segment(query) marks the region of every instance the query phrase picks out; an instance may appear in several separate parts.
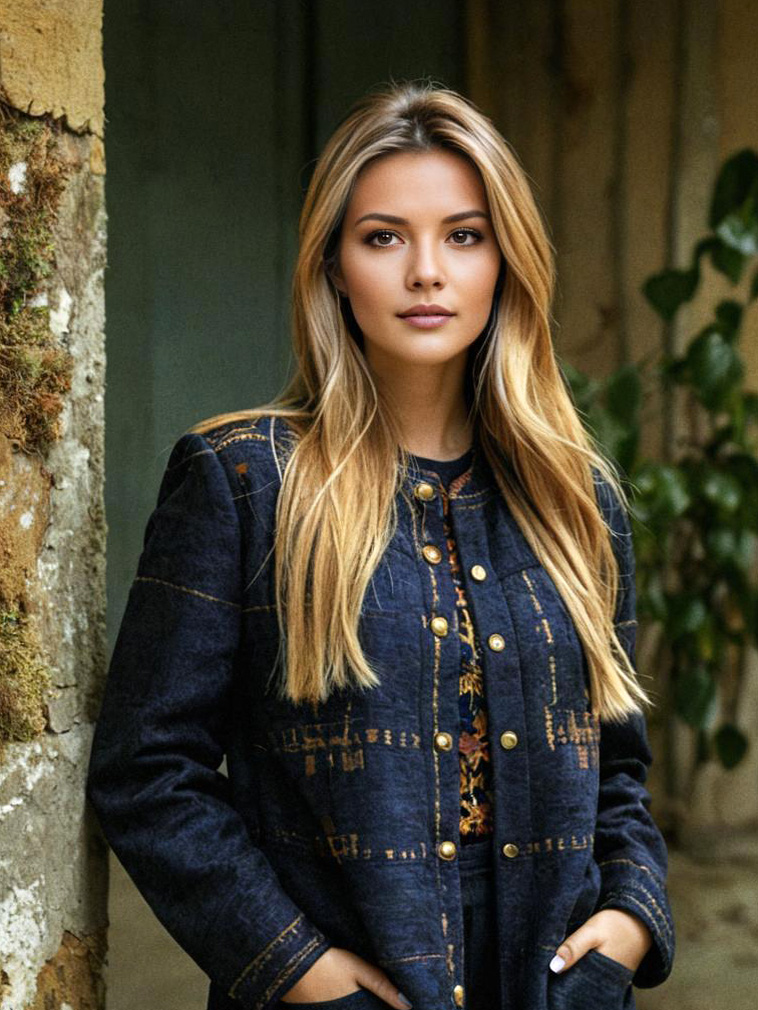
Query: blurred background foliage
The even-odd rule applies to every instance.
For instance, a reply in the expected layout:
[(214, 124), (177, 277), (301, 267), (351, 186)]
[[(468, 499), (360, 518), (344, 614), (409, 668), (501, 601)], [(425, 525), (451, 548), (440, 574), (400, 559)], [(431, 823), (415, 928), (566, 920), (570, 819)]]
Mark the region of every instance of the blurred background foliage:
[[(758, 296), (758, 153), (745, 148), (728, 159), (718, 173), (709, 209), (709, 232), (695, 244), (690, 265), (684, 269), (666, 269), (648, 278), (642, 286), (643, 295), (666, 323), (698, 292), (703, 256), (735, 286), (753, 269), (747, 302), (720, 300), (713, 308), (712, 319), (684, 343), (682, 354), (646, 358), (624, 365), (603, 379), (589, 377), (567, 363), (561, 364), (585, 423), (606, 454), (617, 462), (630, 492), (637, 564), (638, 618), (659, 625), (658, 650), (653, 670), (667, 669), (665, 707), (696, 734), (693, 776), (702, 763), (716, 759), (728, 770), (740, 763), (752, 742), (733, 720), (745, 678), (745, 651), (758, 643), (758, 589), (754, 565), (758, 526), (758, 393), (744, 389), (745, 366), (739, 350), (744, 309)], [(678, 387), (690, 422), (687, 434), (669, 458), (657, 462), (640, 454), (644, 404), (655, 383), (665, 397)]]

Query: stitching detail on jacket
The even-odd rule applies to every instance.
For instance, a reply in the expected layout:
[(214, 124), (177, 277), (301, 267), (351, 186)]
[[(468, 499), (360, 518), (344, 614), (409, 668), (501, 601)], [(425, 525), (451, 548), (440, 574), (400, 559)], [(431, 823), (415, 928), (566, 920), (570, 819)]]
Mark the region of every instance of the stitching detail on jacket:
[(240, 419), (237, 421), (232, 420), (218, 424), (214, 427), (202, 433), (198, 433), (201, 438), (205, 439), (210, 446), (217, 444), (238, 433), (243, 433), (255, 430), (261, 419), (261, 417), (254, 418)]
[[(297, 848), (314, 847), (316, 855), (341, 861), (345, 859), (373, 859), (400, 862), (404, 861), (425, 860), (433, 855), (424, 842), (419, 840), (416, 848), (408, 845), (382, 849), (360, 848), (359, 835), (355, 833), (331, 834), (325, 839), (318, 835), (309, 836), (279, 828), (269, 828), (267, 833), (287, 845), (286, 839), (295, 840), (288, 844), (302, 843)], [(574, 834), (548, 837), (529, 841), (519, 846), (520, 851), (515, 860), (522, 860), (528, 857), (550, 856), (586, 850), (593, 847), (595, 839), (594, 833), (578, 835)], [(445, 915), (443, 925), (446, 931), (447, 919)], [(656, 901), (651, 895), (651, 902)]]
[[(647, 907), (650, 912), (651, 908), (658, 916), (667, 937), (672, 933), (672, 929), (668, 919), (656, 900), (653, 894), (637, 881), (633, 881), (626, 887), (616, 887), (607, 892), (604, 902), (612, 896), (614, 896), (639, 902), (630, 891), (637, 890), (643, 893), (649, 900)], [(631, 863), (636, 866), (642, 869), (648, 869), (630, 860), (619, 860)]]
[(217, 453), (228, 446), (235, 443), (247, 440), (268, 441), (267, 437), (255, 430), (245, 433), (231, 434), (213, 447), (213, 451)]
[(456, 502), (456, 511), (475, 510), (482, 508), (489, 500), (489, 495), (488, 497), (478, 502), (470, 504), (458, 504), (459, 499), (450, 499)]
[[(556, 705), (558, 700), (557, 693), (556, 662), (553, 647), (554, 641), (549, 621), (544, 614), (542, 606), (538, 598), (533, 584), (526, 570), (522, 569), (521, 575), (528, 588), (529, 594), (535, 613), (539, 619), (539, 625), (542, 629), (549, 649), (548, 661), (550, 674), (551, 692), (552, 696), (549, 705), (551, 707)], [(545, 724), (546, 735), (550, 740), (550, 728)]]
[(521, 575), (528, 588), (530, 599), (538, 620), (537, 628), (542, 630), (548, 647), (548, 667), (550, 679), (550, 701), (543, 708), (543, 723), (546, 741), (552, 751), (556, 751), (557, 745), (574, 745), (578, 767), (586, 770), (599, 766), (600, 720), (588, 710), (558, 709), (557, 666), (554, 635), (544, 609), (537, 595), (535, 586), (527, 571), (522, 568)]
[(176, 589), (209, 601), (223, 604), (237, 609), (241, 609), (240, 604), (232, 601), (228, 601), (183, 585), (175, 583), (155, 577), (145, 576), (136, 576), (134, 581), (150, 582), (166, 586), (170, 588)]
[[(232, 985), (228, 993), (230, 997), (234, 998), (236, 989), (244, 978), (252, 971), (256, 974), (260, 971), (261, 967), (270, 959), (275, 948), (283, 942), (287, 935), (295, 929), (298, 923), (304, 920), (304, 916), (301, 912), (281, 933), (267, 944), (245, 967)], [(311, 945), (318, 941), (311, 940)]]
[[(284, 728), (267, 730), (267, 736), (273, 753), (309, 754), (317, 750), (337, 750), (340, 770), (346, 773), (363, 768), (363, 744), (376, 744), (404, 749), (421, 750), (421, 735), (412, 729), (397, 729), (359, 725), (357, 720), (352, 722), (346, 727), (346, 719), (307, 723), (302, 721)], [(306, 763), (305, 775), (314, 775), (315, 767)]]
[(392, 958), (378, 958), (376, 962), (380, 965), (390, 965), (444, 958), (446, 956), (438, 952), (419, 954), (400, 956)]
[(660, 877), (646, 865), (638, 863), (626, 857), (615, 857), (598, 862), (598, 866), (611, 865), (611, 864), (620, 863), (632, 865), (648, 873), (659, 887), (663, 887), (664, 884)]
[(556, 744), (560, 745), (573, 744), (577, 751), (579, 767), (585, 769), (598, 766), (599, 760), (600, 726), (599, 717), (588, 710), (578, 711), (571, 709), (559, 710), (546, 705), (544, 709), (544, 718), (548, 744), (552, 750), (556, 751)]
[(671, 933), (671, 928), (667, 919), (663, 911), (656, 900), (653, 894), (642, 885), (636, 882), (631, 887), (642, 892), (648, 898), (650, 905), (660, 919), (664, 931), (667, 936)]
[(273, 991), (291, 976), (299, 963), (316, 947), (325, 945), (323, 938), (315, 937), (296, 955), (292, 958), (277, 976), (264, 993), (262, 1005), (269, 1000)]
[[(483, 499), (485, 496), (490, 497), (492, 493), (491, 489), (487, 488), (467, 494), (457, 493), (448, 493), (448, 497), (453, 501), (459, 502), (468, 500), (479, 499)], [(480, 505), (485, 502), (481, 501), (477, 504)], [(460, 506), (463, 507), (472, 507), (470, 506)]]
[(338, 834), (336, 833), (327, 834), (326, 839), (314, 835), (312, 842), (315, 853), (319, 858), (334, 859), (340, 866), (345, 859), (385, 861), (400, 863), (427, 860), (430, 854), (424, 841), (419, 841), (416, 847), (375, 849), (368, 847), (360, 848), (360, 837), (356, 832)]
[(569, 842), (565, 836), (555, 836), (527, 842), (520, 854), (527, 855), (547, 854), (556, 852), (573, 851), (580, 851), (592, 846), (594, 842), (594, 834), (581, 835), (581, 841), (577, 841), (577, 835), (571, 834)]

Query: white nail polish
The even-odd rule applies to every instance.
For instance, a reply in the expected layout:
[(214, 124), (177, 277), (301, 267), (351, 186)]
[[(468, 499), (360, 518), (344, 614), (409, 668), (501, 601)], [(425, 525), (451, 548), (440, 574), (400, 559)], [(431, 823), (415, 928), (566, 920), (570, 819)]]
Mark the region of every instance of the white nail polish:
[(550, 969), (554, 972), (560, 972), (564, 968), (565, 964), (565, 960), (560, 955), (556, 954), (551, 961), (549, 965)]

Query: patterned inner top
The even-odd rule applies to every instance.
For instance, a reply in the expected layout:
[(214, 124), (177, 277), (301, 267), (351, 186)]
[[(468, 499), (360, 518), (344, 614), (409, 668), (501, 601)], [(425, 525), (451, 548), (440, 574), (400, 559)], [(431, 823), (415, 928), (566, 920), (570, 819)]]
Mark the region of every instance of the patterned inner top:
[[(489, 840), (494, 829), (494, 796), (492, 782), (485, 690), (481, 661), (481, 647), (466, 600), (456, 545), (449, 517), (449, 501), (446, 493), (442, 497), (447, 557), (456, 591), (456, 602), (461, 653), (461, 667), (459, 683), (460, 732), (459, 740), (460, 792), (460, 839), (463, 844)], [(466, 474), (471, 464), (473, 453), (472, 448), (455, 460), (442, 461), (416, 456), (412, 457), (418, 467), (434, 471), (447, 491)]]

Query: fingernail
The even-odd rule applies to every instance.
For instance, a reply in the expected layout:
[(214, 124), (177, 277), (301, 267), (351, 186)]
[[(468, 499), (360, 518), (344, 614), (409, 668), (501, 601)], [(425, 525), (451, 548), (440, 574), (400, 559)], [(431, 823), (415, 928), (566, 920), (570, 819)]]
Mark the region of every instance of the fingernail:
[(554, 972), (560, 972), (564, 967), (566, 962), (563, 957), (558, 954), (556, 954), (551, 961), (549, 965), (550, 969)]
[(402, 993), (398, 991), (397, 995), (399, 1000), (406, 1006), (411, 1007), (412, 1005), (406, 996)]

